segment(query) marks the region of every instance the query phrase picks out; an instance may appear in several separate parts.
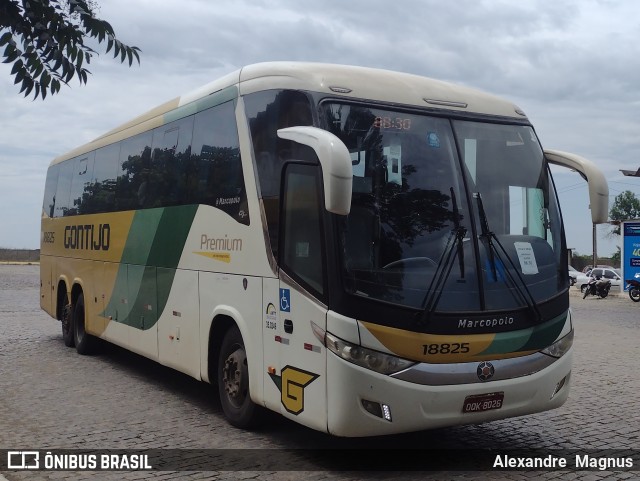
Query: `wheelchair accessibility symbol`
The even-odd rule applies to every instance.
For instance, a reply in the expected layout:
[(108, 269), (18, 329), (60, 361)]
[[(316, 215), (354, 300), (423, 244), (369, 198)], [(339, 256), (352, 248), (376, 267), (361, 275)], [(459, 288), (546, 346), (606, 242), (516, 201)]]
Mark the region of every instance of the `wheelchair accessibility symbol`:
[(280, 310), (284, 312), (290, 312), (290, 290), (288, 289), (282, 289), (281, 287), (280, 292)]

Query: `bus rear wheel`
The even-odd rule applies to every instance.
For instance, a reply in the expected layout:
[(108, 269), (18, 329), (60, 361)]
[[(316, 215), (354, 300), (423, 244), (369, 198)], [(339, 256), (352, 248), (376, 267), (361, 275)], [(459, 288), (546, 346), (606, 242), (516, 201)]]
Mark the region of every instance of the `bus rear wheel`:
[(72, 309), (73, 307), (69, 302), (68, 294), (65, 292), (62, 301), (61, 313), (60, 318), (62, 326), (62, 335), (65, 346), (70, 347), (74, 347), (74, 340), (73, 317)]
[(245, 346), (240, 332), (237, 326), (233, 326), (226, 332), (220, 349), (217, 370), (218, 391), (223, 411), (230, 424), (239, 428), (248, 429), (256, 427), (259, 422), (260, 408), (251, 401), (249, 389), (249, 373)]
[(85, 327), (85, 314), (84, 297), (82, 293), (80, 293), (73, 309), (73, 334), (75, 346), (78, 353), (82, 355), (91, 354), (94, 350), (95, 338), (86, 332)]

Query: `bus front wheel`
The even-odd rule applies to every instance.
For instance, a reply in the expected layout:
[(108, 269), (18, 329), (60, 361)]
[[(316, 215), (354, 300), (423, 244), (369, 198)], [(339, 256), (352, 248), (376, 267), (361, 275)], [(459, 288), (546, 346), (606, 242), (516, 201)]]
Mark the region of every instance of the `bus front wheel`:
[(222, 408), (227, 420), (234, 426), (245, 429), (255, 427), (259, 420), (259, 407), (251, 401), (249, 390), (249, 375), (246, 351), (240, 330), (234, 325), (226, 332), (220, 349), (217, 370), (218, 389)]

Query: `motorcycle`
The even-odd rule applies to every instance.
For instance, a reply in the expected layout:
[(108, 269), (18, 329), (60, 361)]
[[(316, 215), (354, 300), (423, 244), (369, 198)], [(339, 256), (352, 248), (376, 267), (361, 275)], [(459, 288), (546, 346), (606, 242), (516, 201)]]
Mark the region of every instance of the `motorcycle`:
[(634, 276), (634, 279), (630, 279), (626, 281), (627, 283), (628, 293), (631, 300), (635, 302), (640, 302), (640, 273), (636, 273)]
[(589, 295), (597, 296), (605, 299), (608, 295), (611, 287), (611, 281), (600, 277), (596, 278), (591, 278), (585, 290), (583, 298), (584, 299)]

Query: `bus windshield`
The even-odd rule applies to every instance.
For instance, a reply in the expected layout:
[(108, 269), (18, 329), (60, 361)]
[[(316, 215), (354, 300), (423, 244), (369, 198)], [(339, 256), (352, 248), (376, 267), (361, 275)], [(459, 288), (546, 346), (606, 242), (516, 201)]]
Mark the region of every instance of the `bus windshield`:
[(429, 311), (453, 311), (501, 310), (532, 306), (553, 297), (568, 287), (563, 232), (553, 184), (535, 133), (529, 125), (513, 125), (457, 120), (360, 105), (324, 103), (323, 111), (328, 128), (344, 142), (351, 154), (353, 169), (353, 189), (351, 213), (338, 221), (344, 286), (350, 294)]

